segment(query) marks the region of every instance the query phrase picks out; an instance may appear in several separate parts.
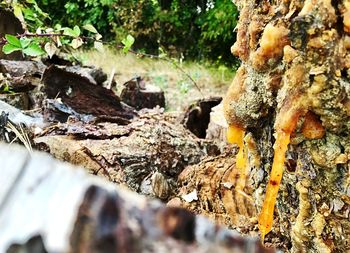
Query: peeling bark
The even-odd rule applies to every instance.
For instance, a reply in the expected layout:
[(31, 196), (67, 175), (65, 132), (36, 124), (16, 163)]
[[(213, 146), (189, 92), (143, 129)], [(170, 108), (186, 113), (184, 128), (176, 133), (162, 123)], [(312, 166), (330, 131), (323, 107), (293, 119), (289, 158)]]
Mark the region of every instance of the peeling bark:
[(42, 80), (47, 97), (51, 99), (57, 98), (61, 98), (64, 105), (71, 107), (75, 111), (81, 114), (85, 114), (92, 115), (96, 117), (106, 116), (111, 117), (119, 117), (129, 119), (136, 115), (131, 111), (125, 110), (125, 108), (121, 105), (120, 100), (112, 91), (100, 86), (92, 84), (89, 79), (78, 74), (70, 72), (52, 65), (46, 69), (42, 76)]

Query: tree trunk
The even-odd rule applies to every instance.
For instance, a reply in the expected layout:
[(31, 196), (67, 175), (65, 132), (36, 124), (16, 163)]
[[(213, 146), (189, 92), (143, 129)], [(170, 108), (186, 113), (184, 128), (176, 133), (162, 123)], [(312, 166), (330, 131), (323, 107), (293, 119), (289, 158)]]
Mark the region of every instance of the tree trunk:
[(349, 31), (350, 2), (346, 1), (297, 1), (264, 1), (242, 0), (236, 2), (240, 10), (237, 41), (232, 48), (233, 53), (239, 56), (242, 62), (223, 102), (225, 116), (229, 125), (227, 135), (228, 140), (238, 147), (236, 155), (229, 153), (213, 158), (209, 158), (196, 165), (186, 168), (179, 176), (179, 198), (174, 198), (170, 202), (200, 213), (245, 233), (256, 233), (257, 226), (266, 244), (275, 246), (287, 252), (350, 252), (350, 178), (349, 174), (350, 142), (349, 134), (350, 126), (350, 87), (349, 78), (350, 56)]
[[(224, 101), (224, 108), (229, 127), (229, 139), (240, 147), (246, 163), (240, 175), (248, 174), (255, 190), (252, 194), (259, 213), (258, 220), (262, 236), (267, 233), (266, 240), (271, 242), (280, 237), (287, 252), (350, 252), (350, 178), (349, 174), (350, 142), (350, 81), (350, 35), (350, 1), (312, 0), (289, 0), (269, 1), (237, 0), (236, 3), (240, 9), (237, 41), (231, 51), (241, 59), (242, 63)], [(241, 145), (237, 134), (244, 132), (243, 136), (252, 135), (255, 145), (248, 145), (247, 140)], [(284, 168), (286, 169), (279, 189), (279, 183)], [(277, 204), (275, 205), (274, 200), (278, 191)], [(249, 173), (245, 172), (246, 165), (249, 169)], [(276, 206), (273, 223), (272, 219), (274, 210)], [(258, 156), (259, 162), (255, 163)], [(267, 234), (272, 229), (272, 233)]]

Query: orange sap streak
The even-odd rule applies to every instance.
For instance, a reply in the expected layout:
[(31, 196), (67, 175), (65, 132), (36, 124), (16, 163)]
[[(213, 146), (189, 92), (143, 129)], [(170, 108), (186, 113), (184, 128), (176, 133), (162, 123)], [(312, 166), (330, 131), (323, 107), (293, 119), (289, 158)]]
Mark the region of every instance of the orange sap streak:
[(246, 149), (244, 146), (244, 140), (245, 130), (236, 126), (232, 125), (230, 125), (227, 132), (227, 138), (228, 142), (232, 144), (236, 144), (239, 148), (239, 151), (236, 158), (236, 166), (239, 171), (239, 178), (236, 184), (235, 190), (236, 189), (237, 191), (241, 191), (244, 189), (247, 175), (247, 154)]
[(231, 125), (228, 127), (227, 134), (227, 141), (232, 144), (237, 144), (239, 147), (240, 149), (243, 145), (243, 140), (245, 132), (243, 129), (233, 125)]
[(264, 239), (265, 235), (270, 232), (272, 228), (274, 209), (284, 169), (285, 156), (288, 146), (290, 142), (290, 134), (282, 130), (277, 131), (277, 136), (276, 141), (274, 145), (274, 158), (272, 168), (268, 185), (266, 190), (266, 194), (262, 209), (258, 219), (259, 227), (261, 234), (262, 241)]

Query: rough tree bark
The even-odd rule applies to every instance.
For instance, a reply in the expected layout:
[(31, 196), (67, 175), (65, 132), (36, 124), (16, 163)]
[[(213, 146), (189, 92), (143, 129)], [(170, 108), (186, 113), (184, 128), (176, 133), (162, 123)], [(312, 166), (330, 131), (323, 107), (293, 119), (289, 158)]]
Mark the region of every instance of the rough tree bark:
[[(238, 145), (238, 153), (235, 159), (230, 159), (229, 155), (207, 160), (198, 165), (189, 167), (179, 176), (180, 190), (180, 201), (171, 201), (213, 218), (232, 227), (240, 228), (241, 224), (240, 218), (254, 217), (254, 212), (246, 212), (248, 200), (253, 199), (257, 213), (255, 219), (250, 219), (250, 233), (257, 230), (257, 223), (266, 243), (275, 245), (287, 252), (350, 252), (350, 178), (349, 174), (350, 142), (350, 70), (350, 1), (312, 0), (281, 0), (273, 1), (238, 0), (234, 1), (240, 9), (240, 18), (238, 26), (237, 41), (231, 51), (243, 61), (224, 100), (224, 112), (229, 125), (228, 138), (231, 142)], [(196, 193), (196, 198), (187, 199), (189, 193)], [(227, 199), (231, 194), (231, 204)]]
[[(292, 252), (350, 252), (350, 178), (349, 174), (350, 142), (349, 134), (350, 126), (350, 50), (350, 1), (312, 0), (286, 0), (270, 1), (236, 0), (241, 12), (239, 21), (237, 41), (231, 51), (240, 57), (242, 64), (227, 95), (224, 103), (226, 118), (231, 127), (252, 134), (256, 143), (255, 148), (248, 147), (248, 166), (251, 170), (249, 174), (255, 190), (252, 195), (260, 213), (259, 224), (261, 232), (269, 232), (271, 207), (283, 168), (287, 169), (284, 173), (278, 196), (272, 233), (267, 236), (267, 241), (276, 236), (284, 239), (286, 249)], [(260, 158), (259, 166), (254, 166), (252, 162), (253, 153), (258, 153)], [(274, 168), (270, 179), (272, 163)], [(287, 148), (286, 154), (282, 151)]]

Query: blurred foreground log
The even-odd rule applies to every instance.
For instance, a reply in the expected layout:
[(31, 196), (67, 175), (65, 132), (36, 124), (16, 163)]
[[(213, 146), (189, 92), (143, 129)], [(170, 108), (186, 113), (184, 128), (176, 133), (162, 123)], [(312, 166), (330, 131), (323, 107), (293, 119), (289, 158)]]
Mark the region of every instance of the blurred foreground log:
[(23, 148), (4, 145), (0, 145), (0, 157), (2, 157), (2, 165), (0, 177), (0, 222), (1, 226), (0, 247), (0, 252), (16, 253), (21, 252), (41, 253), (48, 252), (190, 252), (221, 252), (252, 253), (275, 252), (263, 248), (257, 238), (243, 238), (236, 233), (215, 225), (202, 217), (194, 215), (183, 209), (172, 207), (167, 207), (155, 200), (148, 200), (136, 194), (124, 190), (95, 177), (87, 175), (84, 171), (71, 165), (56, 161), (46, 154), (35, 153), (31, 155)]

